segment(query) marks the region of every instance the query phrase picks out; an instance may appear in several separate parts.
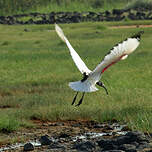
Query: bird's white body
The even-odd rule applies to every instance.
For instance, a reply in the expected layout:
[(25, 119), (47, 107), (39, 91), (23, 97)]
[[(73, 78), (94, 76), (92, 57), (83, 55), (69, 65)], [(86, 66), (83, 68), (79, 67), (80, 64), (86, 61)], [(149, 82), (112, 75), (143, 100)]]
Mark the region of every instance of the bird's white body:
[(102, 73), (109, 67), (120, 60), (123, 60), (127, 58), (129, 54), (133, 52), (138, 46), (140, 44), (139, 37), (135, 37), (129, 38), (124, 41), (113, 47), (110, 51), (104, 58), (101, 62), (102, 63), (98, 64), (96, 68), (92, 71), (87, 67), (80, 57), (73, 48), (66, 37), (65, 36), (61, 28), (56, 24), (55, 23), (55, 27), (56, 31), (61, 39), (66, 43), (68, 47), (73, 60), (80, 71), (83, 75), (85, 73), (87, 76), (87, 78), (83, 81), (70, 82), (69, 85), (73, 90), (81, 92), (93, 92), (98, 90), (99, 89), (95, 86), (97, 82), (101, 79)]
[(101, 80), (99, 79), (92, 80), (88, 79), (87, 80), (83, 82), (79, 81), (74, 82), (70, 82), (69, 85), (74, 91), (85, 92), (94, 92), (98, 90), (99, 89), (95, 86), (96, 82), (99, 82), (96, 80)]

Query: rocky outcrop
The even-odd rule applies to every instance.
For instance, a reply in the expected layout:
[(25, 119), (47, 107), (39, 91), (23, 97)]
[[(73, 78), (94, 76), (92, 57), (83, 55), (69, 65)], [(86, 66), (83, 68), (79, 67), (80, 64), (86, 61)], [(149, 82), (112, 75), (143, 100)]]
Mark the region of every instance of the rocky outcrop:
[(24, 151), (33, 151), (34, 150), (34, 146), (30, 143), (26, 143), (24, 146), (23, 152)]
[(143, 150), (145, 148), (150, 148), (149, 142), (145, 135), (143, 133), (139, 132), (129, 132), (125, 135), (110, 139), (104, 139), (104, 138), (99, 140), (98, 142), (97, 140), (99, 147), (103, 150), (101, 151), (112, 150), (119, 150), (128, 151), (132, 151), (134, 152)]
[(17, 15), (9, 16), (0, 16), (0, 24), (6, 24), (10, 25), (15, 24), (54, 24), (55, 22), (58, 23), (75, 23), (93, 21), (99, 22), (104, 21), (113, 21), (132, 20), (152, 20), (152, 11), (148, 10), (142, 10), (144, 9), (138, 10), (134, 10), (130, 9), (126, 10), (113, 9), (112, 11), (98, 12), (81, 12), (83, 13), (77, 12), (52, 12), (48, 14), (34, 13)]
[(46, 135), (45, 136), (41, 136), (40, 141), (41, 145), (50, 145), (52, 141), (48, 138), (50, 137)]
[[(114, 120), (113, 122), (103, 123), (92, 121), (69, 121), (59, 122), (50, 122), (44, 123), (35, 129), (31, 130), (27, 134), (25, 131), (24, 135), (30, 139), (27, 143), (17, 143), (13, 145), (9, 144), (4, 147), (0, 148), (0, 151), (13, 151), (17, 152), (26, 151), (39, 151), (66, 152), (123, 152), (152, 152), (152, 139), (150, 133), (144, 133), (137, 131), (133, 131), (129, 129), (127, 125), (123, 124), (120, 124)], [(23, 135), (23, 133), (20, 134)]]
[[(152, 147), (150, 143), (150, 138), (148, 137), (144, 134), (140, 132), (139, 132), (130, 131), (123, 135), (109, 136), (98, 136), (96, 133), (96, 137), (88, 134), (86, 137), (84, 134), (83, 138), (79, 136), (76, 137), (78, 137), (76, 140), (71, 136), (64, 134), (64, 135), (61, 139), (61, 136), (55, 137), (54, 139), (48, 136), (42, 136), (41, 139), (45, 137), (46, 139), (44, 140), (48, 141), (47, 144), (42, 144), (41, 142), (41, 145), (39, 147), (41, 150), (48, 149), (51, 151), (59, 151), (76, 152), (74, 151), (83, 152), (129, 152), (140, 152), (144, 151), (149, 152), (151, 151)], [(34, 146), (32, 149), (31, 145), (28, 145), (29, 146), (26, 151), (30, 151), (34, 150)], [(24, 147), (24, 151), (26, 146), (27, 147), (27, 143)]]

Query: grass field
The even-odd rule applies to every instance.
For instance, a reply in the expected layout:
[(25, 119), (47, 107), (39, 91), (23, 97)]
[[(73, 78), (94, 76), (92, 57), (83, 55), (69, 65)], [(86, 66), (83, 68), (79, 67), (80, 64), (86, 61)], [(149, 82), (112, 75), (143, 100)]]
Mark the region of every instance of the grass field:
[[(83, 104), (79, 107), (71, 106), (72, 99), (76, 93), (67, 86), (70, 81), (80, 80), (82, 76), (75, 66), (70, 56), (66, 45), (59, 39), (54, 30), (54, 25), (41, 25), (7, 26), (0, 25), (0, 102), (0, 132), (9, 132), (24, 127), (34, 127), (32, 121), (36, 119), (44, 121), (86, 119), (84, 120), (109, 121), (115, 119), (123, 123), (127, 123), (131, 129), (137, 129), (143, 131), (152, 131), (152, 94), (151, 90), (152, 76), (152, 71), (151, 67), (152, 63), (151, 56), (152, 58), (151, 43), (152, 28), (144, 28), (145, 33), (142, 38), (141, 44), (137, 50), (125, 60), (120, 62), (113, 66), (104, 73), (102, 80), (108, 88), (110, 94), (107, 96), (104, 90), (100, 88), (98, 92), (86, 94)], [(108, 51), (117, 43), (142, 29), (140, 28), (118, 29), (110, 29), (109, 26), (126, 24), (121, 22), (113, 23), (91, 23), (69, 24), (60, 25), (74, 47), (90, 69), (93, 69), (101, 60)], [(135, 22), (129, 22), (129, 24), (135, 24)], [(139, 25), (141, 22), (136, 21)], [(148, 20), (146, 24), (150, 24)]]
[(82, 11), (80, 12), (89, 11), (97, 11), (110, 10), (114, 8), (122, 8), (131, 2), (131, 0), (114, 0), (116, 1), (110, 0), (44, 0), (21, 0), (16, 0), (12, 1), (8, 0), (1, 0), (0, 3), (0, 15), (10, 15), (15, 14), (26, 13), (35, 12), (48, 13), (52, 11)]
[(49, 13), (53, 11), (57, 12), (62, 11), (75, 11), (84, 12), (88, 11), (101, 12), (107, 10), (111, 11), (112, 9), (116, 9), (135, 8), (149, 8), (151, 9), (152, 4), (152, 0), (108, 0), (44, 0), (12, 0), (14, 1), (8, 0), (1, 0), (0, 3), (0, 15), (9, 15), (25, 13), (37, 12), (42, 13)]

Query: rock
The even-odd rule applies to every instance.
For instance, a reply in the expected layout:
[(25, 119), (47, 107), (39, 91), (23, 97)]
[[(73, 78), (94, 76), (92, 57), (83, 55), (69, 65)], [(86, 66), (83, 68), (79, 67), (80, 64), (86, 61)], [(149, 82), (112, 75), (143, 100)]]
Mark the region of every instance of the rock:
[(134, 145), (128, 144), (124, 144), (119, 147), (120, 150), (124, 150), (126, 152), (136, 152), (137, 150), (136, 151), (136, 146)]
[(150, 19), (151, 21), (152, 17), (152, 12), (150, 12), (146, 15), (145, 19)]
[(142, 20), (146, 19), (146, 14), (143, 12), (138, 12), (137, 10), (136, 16), (138, 20)]
[(147, 140), (146, 137), (143, 133), (139, 132), (128, 132), (126, 135), (120, 136), (115, 139), (118, 146), (119, 145), (126, 144), (130, 144), (134, 142), (139, 143), (143, 141), (144, 141), (148, 142), (148, 138)]
[(64, 123), (62, 122), (56, 122), (56, 124), (55, 122), (56, 126), (64, 126)]
[(44, 135), (46, 136), (41, 136), (40, 141), (41, 145), (50, 145), (52, 141), (50, 140), (48, 135)]
[(32, 18), (28, 20), (28, 24), (33, 24), (34, 22)]
[(132, 142), (132, 146), (133, 145), (137, 147), (139, 146), (139, 143), (135, 142)]
[(97, 128), (103, 128), (104, 127), (103, 124), (96, 124), (92, 127)]
[[(50, 130), (48, 131), (47, 124), (43, 124), (43, 128), (47, 128), (47, 130), (49, 134), (49, 137), (48, 135), (42, 136), (40, 138), (40, 142), (41, 143), (37, 142), (37, 134), (35, 133), (31, 135), (35, 137), (35, 142), (33, 142), (33, 146), (31, 143), (27, 143), (24, 147), (24, 151), (31, 151), (29, 150), (40, 151), (65, 152), (67, 151), (76, 152), (137, 152), (150, 151), (150, 149), (152, 149), (150, 141), (151, 139), (149, 135), (150, 134), (146, 134), (136, 131), (130, 131), (124, 135), (116, 134), (115, 135), (111, 132), (116, 132), (121, 130), (122, 126), (117, 123), (107, 123), (109, 124), (104, 123), (102, 124), (94, 122), (89, 121), (87, 122), (81, 122), (77, 121), (79, 122), (72, 122), (68, 123), (64, 122), (64, 127), (63, 124), (50, 123), (48, 126)], [(23, 150), (21, 146), (19, 150)], [(74, 125), (71, 124), (76, 124), (76, 129)], [(48, 146), (43, 146), (43, 145), (47, 145)], [(109, 136), (106, 135), (108, 134)], [(1, 147), (0, 150), (1, 152)]]
[(118, 148), (118, 146), (117, 146), (115, 141), (111, 139), (100, 139), (102, 140), (98, 141), (97, 140), (98, 146), (104, 150), (117, 150)]
[(149, 142), (149, 141), (143, 133), (139, 132), (129, 132), (125, 135), (127, 136), (131, 139), (129, 140), (133, 142), (134, 141), (135, 141), (139, 143), (144, 141)]
[(121, 16), (117, 15), (114, 20), (116, 21), (120, 21), (126, 18), (124, 17), (126, 16)]
[(108, 16), (111, 14), (109, 11), (105, 11), (105, 15)]
[(137, 18), (135, 14), (130, 12), (128, 16), (128, 18), (132, 20), (136, 20)]
[(121, 130), (122, 131), (130, 131), (130, 128), (128, 126), (124, 126)]
[(54, 24), (55, 22), (55, 13), (53, 12), (49, 14), (49, 22), (50, 24)]
[(145, 148), (149, 148), (151, 146), (146, 142), (141, 142), (137, 147), (138, 150), (143, 150)]
[(120, 136), (116, 138), (115, 137), (115, 141), (117, 145), (128, 144), (130, 143), (130, 138), (129, 137), (124, 135), (125, 136)]
[[(17, 24), (54, 24), (55, 22), (58, 23), (74, 23), (90, 21), (121, 21), (126, 19), (137, 20), (141, 20), (145, 19), (148, 20), (152, 19), (152, 13), (149, 9), (147, 13), (147, 9), (139, 8), (141, 9), (128, 9), (124, 10), (118, 9), (113, 9), (112, 11), (96, 12), (51, 12), (47, 14), (34, 12), (36, 13), (23, 14), (8, 16), (0, 16), (0, 24), (10, 24), (8, 25)], [(28, 17), (29, 19), (25, 21), (23, 21), (20, 19), (24, 17)]]
[(34, 146), (30, 143), (26, 143), (24, 146), (23, 152), (24, 151), (33, 151), (34, 150)]
[(109, 150), (107, 151), (100, 151), (103, 152), (126, 152), (122, 150)]
[(74, 127), (81, 127), (81, 123), (75, 123), (70, 126)]
[(71, 18), (71, 22), (75, 23), (79, 23), (81, 21), (79, 16), (72, 16)]
[(95, 143), (94, 143), (91, 141), (85, 141), (87, 142), (83, 142), (75, 143), (73, 147), (73, 148), (78, 150), (79, 151), (86, 152), (84, 151), (90, 152), (94, 151), (95, 147)]
[(49, 145), (49, 149), (59, 149), (62, 150), (60, 149), (65, 150), (65, 148), (62, 144), (61, 146), (57, 141), (56, 143), (52, 143)]
[(0, 16), (0, 24), (4, 24), (5, 18), (4, 16)]
[(70, 137), (70, 135), (66, 133), (61, 133), (59, 136), (59, 138), (65, 138)]
[(125, 135), (124, 135), (117, 137), (109, 139), (105, 139), (102, 137), (103, 138), (97, 141), (98, 145), (102, 150), (102, 151), (121, 150), (122, 150), (126, 152), (136, 152), (138, 150), (143, 150), (144, 148), (148, 148), (150, 147), (149, 142), (149, 141), (143, 133), (139, 132), (131, 132), (131, 131), (129, 132)]
[(121, 15), (124, 11), (125, 10), (117, 9), (113, 9), (112, 12), (113, 15)]

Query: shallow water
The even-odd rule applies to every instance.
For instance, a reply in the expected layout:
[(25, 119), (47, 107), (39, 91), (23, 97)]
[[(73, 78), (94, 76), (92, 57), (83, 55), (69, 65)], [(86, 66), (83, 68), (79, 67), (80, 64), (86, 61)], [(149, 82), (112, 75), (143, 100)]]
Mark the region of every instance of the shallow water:
[(78, 140), (83, 140), (92, 139), (104, 136), (112, 136), (113, 134), (114, 133), (120, 135), (124, 135), (128, 132), (126, 131), (119, 131), (117, 132), (113, 132), (105, 133), (101, 133), (97, 132), (99, 133), (95, 132), (90, 132), (80, 135), (73, 137), (72, 139), (74, 142)]

